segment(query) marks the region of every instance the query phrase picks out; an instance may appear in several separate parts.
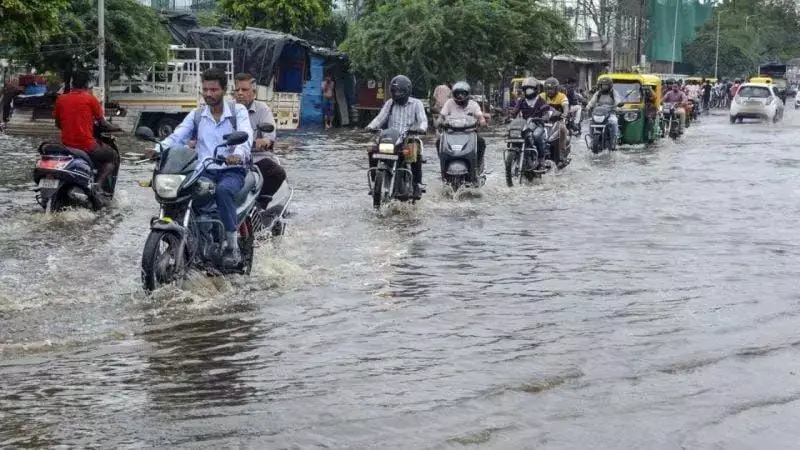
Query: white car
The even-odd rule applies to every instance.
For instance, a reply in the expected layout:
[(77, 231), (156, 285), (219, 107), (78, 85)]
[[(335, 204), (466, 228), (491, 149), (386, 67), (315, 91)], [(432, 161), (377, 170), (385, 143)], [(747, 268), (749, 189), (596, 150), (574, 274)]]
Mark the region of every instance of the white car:
[(774, 86), (760, 83), (744, 83), (740, 88), (731, 104), (730, 111), (730, 121), (733, 125), (737, 120), (741, 122), (744, 118), (748, 118), (764, 120), (772, 122), (777, 122), (783, 118), (784, 110), (784, 104), (776, 94)]

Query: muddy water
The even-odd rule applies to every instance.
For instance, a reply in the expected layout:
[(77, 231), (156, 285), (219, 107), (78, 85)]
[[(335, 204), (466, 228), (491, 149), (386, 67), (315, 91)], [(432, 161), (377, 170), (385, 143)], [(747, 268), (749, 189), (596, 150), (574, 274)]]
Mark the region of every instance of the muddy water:
[[(579, 144), (572, 165), (532, 187), (504, 187), (500, 135), (489, 138), (488, 166), (495, 169), (481, 195), (453, 200), (443, 193), (427, 165), (428, 195), (415, 207), (398, 206), (376, 215), (367, 196), (362, 134), (347, 132), (332, 135), (304, 134), (282, 137), (282, 145), (293, 150), (283, 157), (296, 189), (292, 220), (284, 240), (258, 248), (253, 277), (216, 280), (197, 277), (181, 290), (167, 289), (148, 299), (139, 290), (139, 260), (149, 217), (157, 211), (151, 191), (137, 187), (150, 168), (125, 164), (114, 208), (100, 215), (78, 210), (45, 218), (28, 190), (35, 141), (0, 136), (5, 161), (0, 180), (0, 446), (263, 448), (707, 449), (794, 448), (800, 440), (798, 302), (798, 201), (800, 117), (790, 111), (782, 125), (730, 125), (724, 116), (708, 117), (679, 142), (592, 157)], [(124, 147), (137, 152), (144, 146), (129, 140)]]

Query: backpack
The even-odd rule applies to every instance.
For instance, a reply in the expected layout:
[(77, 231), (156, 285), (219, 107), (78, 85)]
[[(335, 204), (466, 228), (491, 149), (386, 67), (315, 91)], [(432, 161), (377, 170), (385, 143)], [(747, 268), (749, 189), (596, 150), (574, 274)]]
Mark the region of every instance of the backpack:
[[(197, 135), (203, 109), (206, 105), (198, 107), (194, 111), (194, 124), (191, 139), (197, 139)], [(236, 103), (231, 101), (225, 101), (232, 113), (230, 120), (233, 128), (233, 131), (237, 131), (238, 129), (236, 109), (235, 110)]]

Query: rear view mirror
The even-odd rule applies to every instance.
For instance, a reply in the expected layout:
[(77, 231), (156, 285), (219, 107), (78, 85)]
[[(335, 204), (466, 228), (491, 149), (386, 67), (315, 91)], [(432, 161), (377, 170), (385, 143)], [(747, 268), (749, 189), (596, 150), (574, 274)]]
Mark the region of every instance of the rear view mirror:
[(247, 141), (249, 137), (247, 133), (242, 131), (235, 131), (222, 137), (225, 139), (225, 144), (229, 146), (238, 145), (243, 143)]
[(140, 139), (153, 142), (158, 142), (154, 135), (153, 131), (149, 127), (143, 126), (139, 126), (135, 131), (135, 136)]
[(269, 133), (274, 132), (275, 128), (274, 124), (270, 123), (262, 123), (257, 126), (258, 130), (264, 133)]

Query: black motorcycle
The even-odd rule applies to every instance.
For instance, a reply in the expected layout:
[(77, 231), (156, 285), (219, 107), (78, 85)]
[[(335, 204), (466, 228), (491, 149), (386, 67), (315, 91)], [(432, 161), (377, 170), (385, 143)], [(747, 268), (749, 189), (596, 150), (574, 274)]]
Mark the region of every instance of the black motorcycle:
[(571, 142), (569, 136), (567, 132), (567, 142), (564, 155), (560, 154), (560, 148), (559, 144), (560, 136), (558, 132), (558, 124), (563, 120), (563, 116), (559, 111), (551, 109), (542, 116), (541, 120), (543, 121), (545, 133), (546, 153), (550, 155), (551, 159), (559, 170), (567, 166), (571, 161), (570, 155), (571, 153)]
[(614, 107), (606, 105), (601, 105), (594, 108), (592, 112), (590, 126), (590, 133), (585, 138), (587, 147), (595, 154), (599, 153), (605, 150), (613, 151), (617, 149), (617, 145), (609, 118), (616, 112)]
[(662, 123), (663, 131), (662, 135), (675, 139), (679, 137), (681, 133), (680, 130), (680, 117), (677, 111), (677, 104), (673, 103), (665, 103), (663, 107), (663, 118)]
[(377, 165), (368, 170), (368, 181), (373, 201), (373, 208), (379, 209), (391, 200), (408, 201), (415, 203), (415, 199), (413, 195), (413, 174), (409, 166), (423, 156), (423, 146), (421, 140), (413, 136), (424, 133), (411, 130), (401, 133), (395, 129), (379, 130), (377, 138), (377, 151), (372, 153), (371, 158), (377, 161)]
[(43, 142), (37, 149), (40, 156), (33, 171), (33, 180), (38, 185), (35, 189), (37, 202), (48, 212), (58, 212), (69, 207), (83, 207), (98, 211), (113, 199), (120, 163), (120, 154), (114, 136), (103, 134), (119, 129), (105, 129), (96, 123), (94, 129), (96, 139), (112, 148), (115, 152), (114, 164), (115, 168), (104, 187), (99, 186), (95, 183), (98, 171), (87, 152), (78, 149), (68, 148), (57, 142)]
[(530, 182), (552, 169), (555, 165), (551, 160), (545, 159), (544, 154), (540, 155), (535, 143), (540, 136), (544, 138), (545, 133), (544, 120), (531, 118), (527, 120), (521, 119), (516, 119), (510, 122), (506, 142), (506, 148), (504, 156), (506, 183), (509, 187), (513, 187), (515, 177), (520, 185), (525, 181)]
[[(238, 243), (242, 259), (237, 267), (226, 267), (223, 263), (225, 232), (223, 224), (220, 220), (214, 196), (216, 185), (203, 174), (211, 164), (225, 164), (225, 159), (217, 156), (218, 148), (237, 145), (247, 141), (248, 135), (244, 132), (236, 131), (224, 137), (225, 143), (215, 149), (214, 156), (198, 161), (197, 153), (185, 146), (175, 146), (162, 150), (157, 160), (151, 184), (160, 207), (159, 216), (152, 218), (150, 225), (151, 230), (145, 243), (142, 258), (142, 279), (145, 290), (149, 292), (168, 284), (181, 282), (190, 269), (199, 269), (211, 275), (221, 275), (234, 273), (249, 274), (252, 267), (254, 243), (254, 223), (257, 213), (256, 202), (263, 181), (259, 172), (251, 168), (246, 175), (243, 186), (235, 198), (239, 236)], [(153, 142), (157, 142), (151, 129), (140, 126), (136, 131), (136, 137)]]
[(440, 166), (442, 181), (451, 187), (454, 193), (463, 187), (480, 187), (485, 184), (486, 176), (482, 171), (478, 160), (477, 121), (475, 117), (470, 116), (465, 118), (451, 118), (441, 124), (442, 131), (437, 151), (440, 161)]

